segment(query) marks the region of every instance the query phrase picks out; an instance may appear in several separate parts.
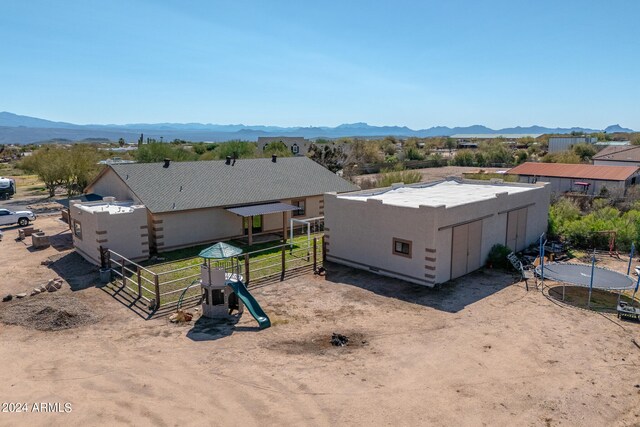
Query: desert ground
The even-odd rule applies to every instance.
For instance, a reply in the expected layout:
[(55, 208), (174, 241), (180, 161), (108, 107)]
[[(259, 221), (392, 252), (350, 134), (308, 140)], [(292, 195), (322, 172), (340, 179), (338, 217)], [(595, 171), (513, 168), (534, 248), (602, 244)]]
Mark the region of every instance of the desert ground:
[[(63, 277), (62, 289), (0, 304), (0, 402), (29, 404), (28, 413), (0, 412), (0, 425), (149, 425), (158, 426), (213, 425), (436, 425), (625, 426), (640, 425), (640, 346), (640, 324), (618, 320), (615, 316), (568, 307), (535, 290), (527, 292), (515, 276), (487, 268), (434, 290), (330, 264), (325, 276), (304, 275), (277, 282), (249, 287), (270, 317), (274, 326), (261, 332), (247, 311), (236, 324), (201, 320), (194, 308), (194, 320), (186, 324), (170, 324), (167, 313), (147, 319), (124, 302), (113, 289), (97, 286), (97, 271), (69, 249), (67, 226), (55, 215), (39, 217), (34, 225), (57, 239), (54, 247), (32, 252), (28, 242), (16, 241), (17, 229), (3, 226), (4, 238), (0, 243), (0, 294), (27, 291), (51, 278)], [(33, 413), (33, 403), (60, 403), (60, 412)], [(351, 338), (346, 347), (331, 347), (330, 338), (335, 331)], [(72, 411), (63, 412), (65, 402)]]
[[(481, 170), (488, 173), (493, 173), (506, 170), (508, 168), (477, 167), (455, 166), (444, 166), (442, 167), (432, 168), (414, 169), (414, 171), (419, 172), (422, 177), (421, 182), (430, 182), (442, 180), (448, 177), (463, 177), (463, 173), (476, 173)], [(357, 185), (364, 180), (376, 181), (380, 176), (380, 174), (366, 174), (354, 177), (354, 181)]]

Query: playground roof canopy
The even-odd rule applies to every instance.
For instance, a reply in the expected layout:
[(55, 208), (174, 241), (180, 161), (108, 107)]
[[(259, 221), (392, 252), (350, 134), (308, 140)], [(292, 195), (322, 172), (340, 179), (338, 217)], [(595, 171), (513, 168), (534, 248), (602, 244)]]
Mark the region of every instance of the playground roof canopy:
[(242, 254), (243, 250), (234, 246), (221, 242), (219, 242), (203, 250), (199, 254), (199, 256), (206, 259), (223, 259)]

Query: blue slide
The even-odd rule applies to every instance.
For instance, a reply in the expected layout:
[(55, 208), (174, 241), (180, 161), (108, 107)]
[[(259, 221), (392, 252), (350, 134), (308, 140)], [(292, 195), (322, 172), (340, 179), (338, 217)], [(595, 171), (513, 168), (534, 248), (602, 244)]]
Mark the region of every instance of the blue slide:
[(243, 282), (239, 281), (227, 281), (226, 284), (232, 288), (236, 294), (242, 301), (253, 317), (255, 318), (259, 325), (260, 329), (265, 329), (271, 326), (270, 320), (266, 314), (262, 309), (256, 300), (247, 289)]

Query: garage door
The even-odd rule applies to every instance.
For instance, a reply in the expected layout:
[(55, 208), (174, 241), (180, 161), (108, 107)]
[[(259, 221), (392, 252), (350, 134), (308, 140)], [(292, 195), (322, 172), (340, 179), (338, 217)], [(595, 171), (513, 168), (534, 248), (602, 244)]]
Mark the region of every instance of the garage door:
[(451, 279), (457, 278), (477, 269), (481, 267), (482, 220), (454, 227), (452, 231), (452, 246), (451, 269)]
[(506, 246), (516, 252), (524, 249), (526, 245), (527, 208), (524, 208), (508, 212), (506, 238)]

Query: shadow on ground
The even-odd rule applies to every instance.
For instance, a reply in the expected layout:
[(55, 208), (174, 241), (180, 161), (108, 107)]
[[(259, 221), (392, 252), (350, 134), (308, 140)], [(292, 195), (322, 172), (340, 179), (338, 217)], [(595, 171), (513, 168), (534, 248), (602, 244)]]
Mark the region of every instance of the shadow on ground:
[(222, 319), (212, 319), (201, 317), (193, 323), (193, 327), (187, 332), (187, 337), (194, 341), (211, 341), (230, 336), (235, 332), (260, 331), (260, 327), (235, 326), (240, 318)]
[(429, 307), (446, 312), (456, 313), (468, 306), (492, 295), (517, 282), (512, 274), (498, 270), (483, 269), (433, 288), (414, 284), (398, 279), (381, 276), (361, 270), (353, 269), (333, 263), (326, 263), (326, 281), (341, 285), (346, 284), (370, 291), (378, 295), (397, 299), (402, 301)]
[(65, 280), (69, 285), (72, 291), (76, 291), (95, 286), (99, 283), (99, 274), (97, 266), (91, 264), (74, 251), (52, 256), (48, 259), (53, 262), (48, 267), (57, 273), (56, 274)]

